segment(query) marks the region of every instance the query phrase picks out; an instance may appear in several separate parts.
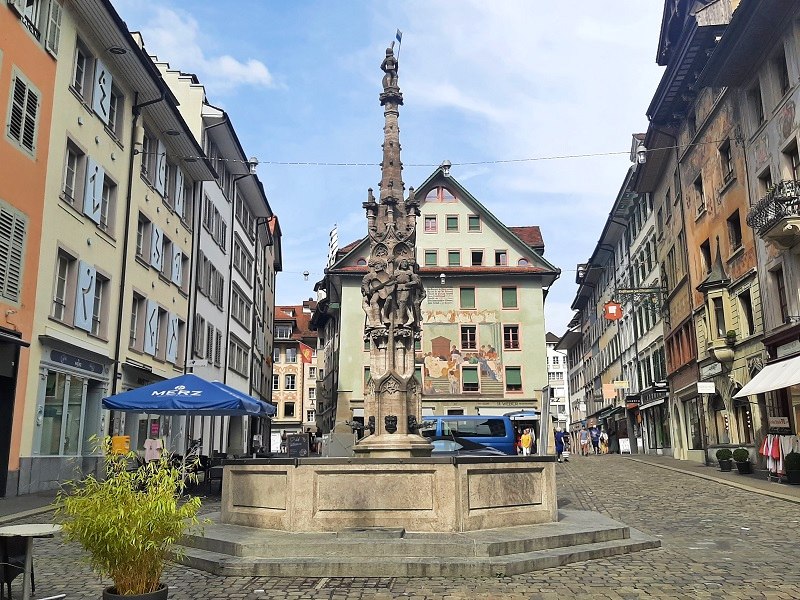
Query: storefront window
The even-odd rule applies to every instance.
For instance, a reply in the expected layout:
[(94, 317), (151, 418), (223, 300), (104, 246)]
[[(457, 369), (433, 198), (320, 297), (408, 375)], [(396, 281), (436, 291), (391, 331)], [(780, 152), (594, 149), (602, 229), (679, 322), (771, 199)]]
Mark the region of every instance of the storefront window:
[(735, 410), (741, 443), (745, 444), (749, 444), (753, 443), (754, 437), (754, 432), (751, 411), (748, 403), (737, 403)]
[(694, 398), (684, 403), (685, 414), (687, 426), (687, 441), (690, 449), (695, 450), (703, 449), (702, 442), (702, 430), (701, 417), (700, 398)]
[(648, 444), (651, 449), (669, 448), (671, 446), (669, 430), (669, 411), (665, 404), (660, 404), (645, 411), (648, 435)]
[[(55, 371), (48, 371), (46, 380), (39, 450), (40, 455), (56, 455), (75, 456), (83, 454), (91, 454), (94, 450), (90, 447), (89, 437), (98, 432), (100, 408), (99, 404), (102, 396), (102, 391), (100, 382)], [(87, 427), (87, 416), (91, 419)]]

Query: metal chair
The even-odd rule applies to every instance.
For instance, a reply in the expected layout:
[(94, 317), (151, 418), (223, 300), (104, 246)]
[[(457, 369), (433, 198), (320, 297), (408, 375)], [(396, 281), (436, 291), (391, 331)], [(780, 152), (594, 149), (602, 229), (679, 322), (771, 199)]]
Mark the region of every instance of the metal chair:
[[(0, 538), (0, 546), (2, 546), (2, 563), (0, 563), (0, 596), (0, 600), (4, 600), (3, 582), (7, 585), (9, 600), (12, 598), (11, 591), (11, 583), (18, 576), (24, 573), (25, 561), (27, 546), (26, 538), (19, 536)], [(35, 594), (34, 568), (32, 564), (31, 571), (31, 591)]]

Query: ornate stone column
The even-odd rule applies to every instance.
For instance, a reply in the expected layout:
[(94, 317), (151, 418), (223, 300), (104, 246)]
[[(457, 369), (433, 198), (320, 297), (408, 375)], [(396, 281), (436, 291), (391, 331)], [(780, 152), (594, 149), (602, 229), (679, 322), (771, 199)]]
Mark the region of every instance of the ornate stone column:
[(371, 189), (363, 206), (366, 212), (370, 244), (369, 271), (363, 278), (361, 287), (365, 317), (364, 338), (370, 342), (370, 380), (365, 398), (365, 413), (368, 435), (355, 446), (356, 455), (370, 457), (395, 457), (428, 456), (432, 449), (431, 444), (416, 432), (421, 419), (420, 386), (414, 375), (414, 345), (421, 332), (421, 306), (425, 293), (415, 258), (416, 218), (419, 214), (419, 207), (411, 193), (409, 199), (404, 198), (398, 122), (399, 109), (404, 102), (398, 84), (398, 63), (391, 45), (380, 68), (384, 71), (383, 91), (379, 96), (385, 117), (381, 183), (377, 202)]

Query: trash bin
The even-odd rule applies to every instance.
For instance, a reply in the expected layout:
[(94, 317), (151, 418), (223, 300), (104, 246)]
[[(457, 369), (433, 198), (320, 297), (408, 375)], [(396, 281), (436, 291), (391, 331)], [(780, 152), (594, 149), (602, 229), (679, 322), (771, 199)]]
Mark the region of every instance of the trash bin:
[(116, 435), (111, 437), (111, 449), (112, 453), (119, 454), (127, 454), (130, 450), (130, 435)]

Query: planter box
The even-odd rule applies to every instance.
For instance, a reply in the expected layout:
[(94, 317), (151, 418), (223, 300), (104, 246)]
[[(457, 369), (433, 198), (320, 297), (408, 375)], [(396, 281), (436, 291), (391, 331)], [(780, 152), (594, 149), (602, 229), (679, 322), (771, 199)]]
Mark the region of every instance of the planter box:
[(739, 473), (744, 475), (753, 473), (753, 467), (750, 461), (744, 462), (736, 462), (737, 469)]
[(719, 465), (721, 471), (726, 472), (731, 472), (732, 470), (733, 463), (732, 459), (722, 459), (718, 461)]

